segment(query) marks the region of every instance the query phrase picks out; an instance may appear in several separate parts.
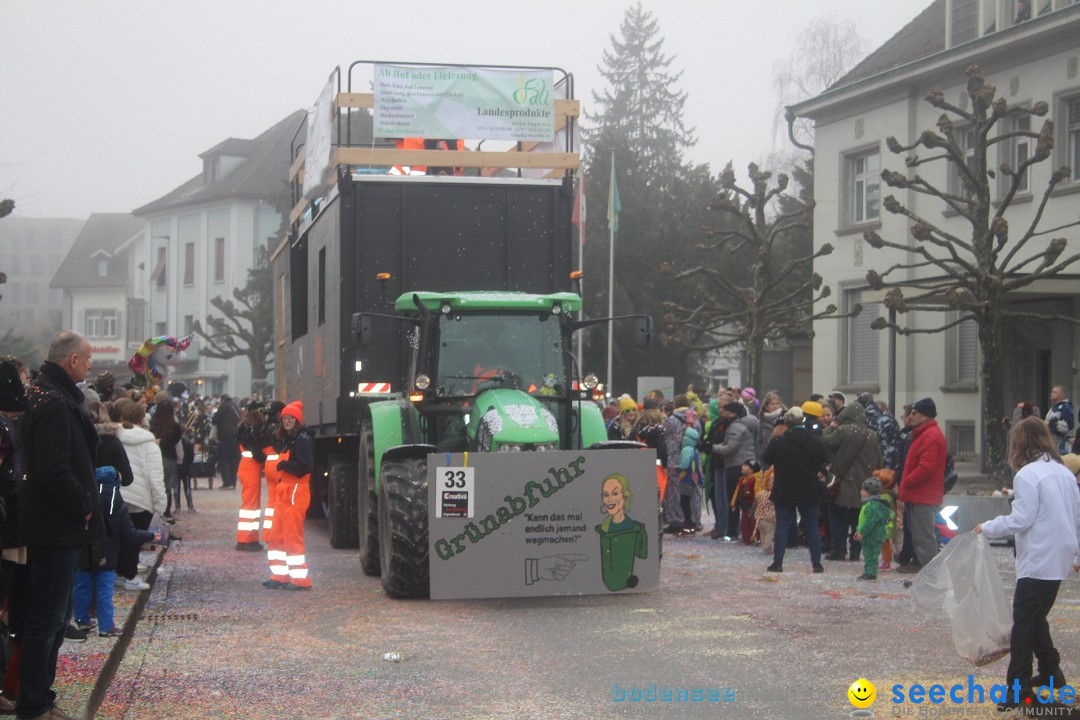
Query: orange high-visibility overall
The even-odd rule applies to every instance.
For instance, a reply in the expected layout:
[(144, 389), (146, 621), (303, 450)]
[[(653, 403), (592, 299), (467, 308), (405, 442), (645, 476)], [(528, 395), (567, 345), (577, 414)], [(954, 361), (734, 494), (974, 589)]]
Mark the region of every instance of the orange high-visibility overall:
[[(395, 139), (395, 149), (402, 150), (423, 150), (425, 146), (424, 138), (412, 137)], [(427, 166), (418, 166), (398, 165), (391, 168), (388, 174), (393, 175), (426, 175), (428, 170)]]
[[(267, 555), (272, 579), (281, 582), (288, 582), (299, 587), (310, 587), (309, 567), (306, 561), (303, 530), (307, 510), (310, 503), (310, 473), (299, 477), (279, 469), (273, 513), (273, 526), (269, 537)], [(282, 453), (279, 461), (287, 459), (287, 453)]]
[(264, 467), (265, 478), (267, 487), (266, 505), (263, 509), (263, 535), (264, 541), (269, 542), (270, 536), (274, 528), (274, 507), (276, 500), (277, 486), (280, 480), (280, 472), (277, 467), (278, 463), (283, 460), (287, 460), (289, 455), (287, 451), (281, 454), (272, 447), (268, 447), (263, 449), (267, 457)]
[(242, 496), (237, 525), (237, 543), (254, 543), (259, 541), (259, 533), (262, 513), (261, 506), (261, 485), (264, 463), (255, 456), (262, 457), (262, 453), (254, 453), (241, 445), (241, 458), (238, 471), (238, 476), (242, 491)]

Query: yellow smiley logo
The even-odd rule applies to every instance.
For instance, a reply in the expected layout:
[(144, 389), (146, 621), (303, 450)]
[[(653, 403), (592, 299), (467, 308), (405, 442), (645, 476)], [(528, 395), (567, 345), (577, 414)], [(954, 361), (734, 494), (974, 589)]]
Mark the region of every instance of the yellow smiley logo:
[(876, 687), (863, 677), (851, 684), (848, 690), (848, 696), (849, 700), (853, 706), (860, 709), (864, 709), (869, 707), (876, 701)]

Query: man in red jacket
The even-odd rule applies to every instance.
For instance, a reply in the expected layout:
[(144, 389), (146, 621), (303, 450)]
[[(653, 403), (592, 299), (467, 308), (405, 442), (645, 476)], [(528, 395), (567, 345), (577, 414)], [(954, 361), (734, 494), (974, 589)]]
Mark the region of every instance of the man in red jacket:
[(905, 460), (899, 494), (899, 500), (904, 503), (904, 523), (910, 530), (916, 556), (911, 563), (901, 566), (896, 570), (901, 573), (916, 573), (938, 553), (938, 544), (934, 522), (935, 516), (943, 500), (946, 459), (946, 441), (936, 421), (936, 407), (932, 398), (925, 398), (914, 403), (908, 423), (914, 427), (911, 445)]

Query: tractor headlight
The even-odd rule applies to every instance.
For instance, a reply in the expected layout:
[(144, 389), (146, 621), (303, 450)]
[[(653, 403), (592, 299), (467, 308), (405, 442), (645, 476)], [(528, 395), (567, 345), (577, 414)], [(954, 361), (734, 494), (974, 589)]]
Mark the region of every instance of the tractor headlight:
[(599, 384), (599, 379), (594, 373), (589, 373), (583, 378), (582, 383), (585, 388), (589, 390), (595, 389)]
[(430, 386), (430, 377), (425, 374), (419, 374), (415, 379), (414, 384), (417, 389), (422, 390), (427, 390)]
[(500, 452), (555, 451), (558, 445), (554, 442), (549, 443), (502, 443), (497, 447), (496, 452)]

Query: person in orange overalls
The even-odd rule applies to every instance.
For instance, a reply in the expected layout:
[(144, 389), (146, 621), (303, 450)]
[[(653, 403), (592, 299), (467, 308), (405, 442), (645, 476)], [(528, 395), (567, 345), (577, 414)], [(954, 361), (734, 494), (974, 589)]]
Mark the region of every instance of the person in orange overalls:
[[(425, 149), (425, 142), (424, 138), (417, 137), (395, 138), (395, 149), (400, 150), (421, 150)], [(426, 175), (428, 170), (427, 166), (422, 166), (396, 165), (387, 173), (390, 175)]]
[(259, 541), (262, 510), (261, 503), (261, 488), (264, 466), (270, 454), (277, 455), (272, 446), (273, 426), (268, 423), (266, 411), (262, 403), (252, 403), (248, 407), (237, 433), (241, 448), (241, 457), (238, 474), (242, 490), (242, 502), (238, 515), (236, 549), (242, 551), (261, 551), (265, 548)]
[(310, 476), (314, 466), (315, 452), (313, 439), (303, 428), (302, 402), (296, 401), (285, 406), (281, 413), (281, 428), (278, 436), (286, 445), (275, 467), (280, 475), (275, 497), (272, 529), (269, 534), (267, 554), (271, 578), (263, 582), (264, 587), (271, 589), (309, 590), (312, 585), (306, 560), (303, 535), (303, 526), (310, 499)]
[(283, 458), (280, 453), (283, 447), (283, 442), (279, 438), (280, 416), (285, 404), (279, 400), (274, 400), (265, 408), (266, 422), (264, 426), (263, 441), (264, 445), (263, 449), (266, 459), (263, 467), (267, 486), (266, 505), (262, 508), (263, 523), (262, 528), (264, 541), (268, 541), (270, 534), (273, 530), (274, 506), (280, 474), (277, 468), (278, 462), (282, 459), (288, 459), (286, 454)]

